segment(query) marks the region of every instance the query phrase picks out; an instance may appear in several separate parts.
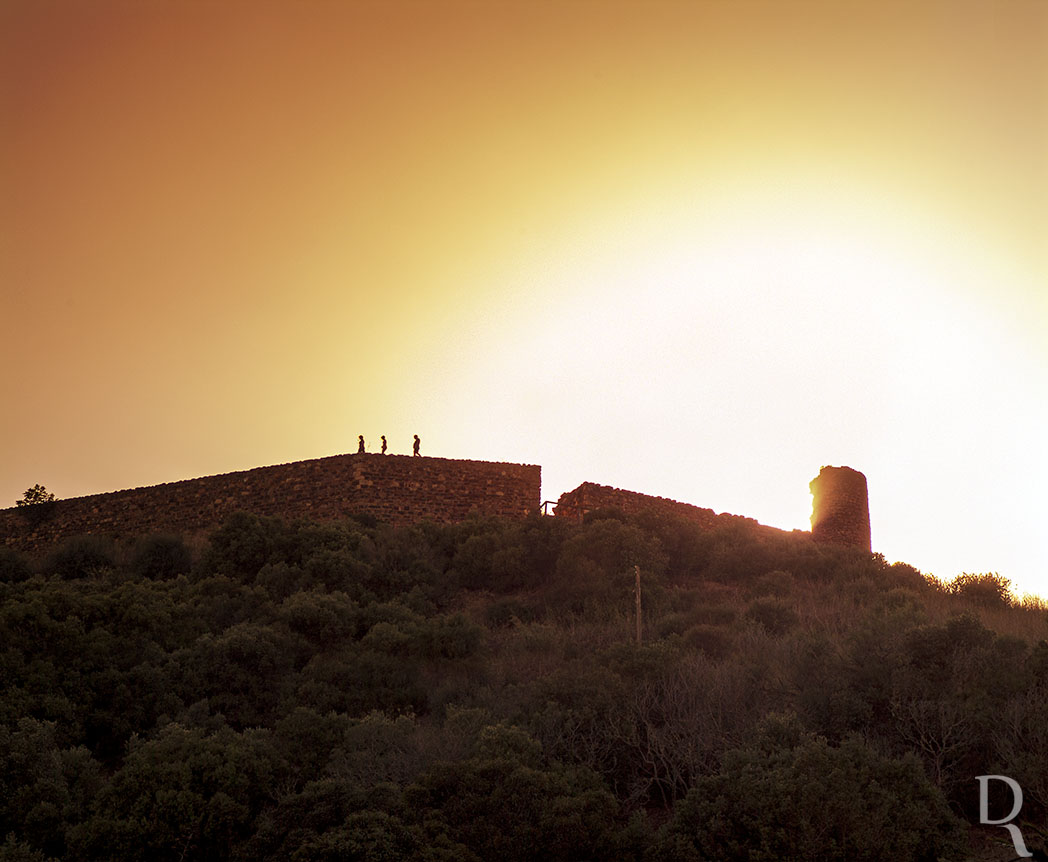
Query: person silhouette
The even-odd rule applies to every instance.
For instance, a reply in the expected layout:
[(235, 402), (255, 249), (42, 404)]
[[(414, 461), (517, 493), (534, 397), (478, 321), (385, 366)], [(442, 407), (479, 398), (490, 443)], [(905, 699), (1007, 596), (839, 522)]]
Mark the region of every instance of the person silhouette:
[(358, 447), (357, 454), (365, 454), (365, 443), (363, 435), (358, 435)]
[(381, 454), (386, 454), (387, 448), (387, 443), (385, 435), (381, 435)]
[(414, 439), (413, 448), (413, 456), (420, 456), (420, 437), (416, 434), (413, 435)]

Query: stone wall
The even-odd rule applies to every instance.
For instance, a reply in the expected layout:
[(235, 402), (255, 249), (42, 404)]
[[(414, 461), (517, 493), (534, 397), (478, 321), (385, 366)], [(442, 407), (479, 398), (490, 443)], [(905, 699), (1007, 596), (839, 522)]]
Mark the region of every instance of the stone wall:
[(769, 531), (780, 534), (785, 532), (760, 524), (754, 519), (726, 513), (718, 514), (711, 509), (703, 508), (669, 499), (587, 482), (561, 495), (554, 509), (554, 516), (580, 519), (588, 512), (603, 508), (615, 508), (626, 514), (634, 514), (644, 511), (652, 511), (681, 518), (697, 524), (705, 530), (732, 524), (743, 524), (761, 531)]
[(809, 487), (813, 496), (812, 537), (818, 543), (855, 547), (868, 551), (872, 550), (867, 481), (865, 475), (849, 467), (838, 467), (824, 466)]
[(26, 551), (38, 550), (71, 535), (102, 534), (122, 539), (154, 532), (171, 532), (186, 535), (211, 530), (237, 511), (291, 518), (333, 519), (350, 514), (367, 514), (397, 526), (428, 519), (445, 523), (461, 521), (474, 511), (482, 515), (521, 518), (540, 506), (540, 466), (395, 455), (355, 454), (309, 460), (134, 489), (56, 501), (48, 519), (33, 528), (20, 508), (0, 509), (0, 545)]
[[(55, 501), (47, 519), (33, 525), (21, 508), (0, 509), (0, 545), (23, 551), (37, 551), (72, 535), (101, 534), (123, 540), (156, 531), (191, 535), (210, 531), (238, 510), (290, 518), (334, 519), (350, 514), (367, 514), (398, 527), (428, 519), (446, 524), (461, 521), (474, 512), (487, 516), (520, 518), (540, 508), (540, 466), (395, 455), (353, 454), (310, 460), (115, 492)], [(809, 486), (813, 496), (812, 537), (816, 542), (871, 549), (867, 483), (864, 474), (847, 467), (824, 467)], [(587, 482), (561, 495), (553, 511), (555, 516), (581, 519), (588, 511), (614, 507), (629, 515), (648, 510), (683, 518), (707, 529), (730, 524), (745, 524), (776, 535), (784, 533), (750, 519), (659, 497)]]

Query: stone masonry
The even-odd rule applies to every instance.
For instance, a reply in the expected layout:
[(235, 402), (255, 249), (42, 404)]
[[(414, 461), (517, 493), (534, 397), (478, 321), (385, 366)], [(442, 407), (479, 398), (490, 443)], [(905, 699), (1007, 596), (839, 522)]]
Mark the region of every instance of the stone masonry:
[(872, 550), (867, 481), (865, 475), (849, 467), (824, 466), (809, 487), (813, 496), (812, 537), (815, 542), (860, 548), (867, 551)]
[(33, 528), (21, 508), (0, 509), (0, 545), (23, 551), (36, 551), (75, 534), (104, 534), (120, 540), (158, 531), (188, 535), (210, 531), (236, 511), (291, 518), (333, 519), (352, 514), (367, 514), (396, 526), (427, 520), (446, 523), (462, 521), (473, 512), (486, 516), (521, 518), (540, 508), (540, 466), (398, 455), (352, 454), (290, 463), (140, 488), (55, 501), (47, 519)]
[(615, 508), (628, 515), (646, 511), (678, 517), (696, 524), (705, 530), (732, 524), (743, 524), (756, 529), (781, 534), (785, 531), (759, 524), (755, 519), (726, 513), (718, 514), (711, 509), (703, 508), (669, 499), (587, 482), (582, 484), (572, 491), (562, 494), (554, 508), (554, 516), (580, 519), (588, 512), (603, 508)]
[[(73, 535), (100, 534), (122, 540), (160, 531), (188, 536), (208, 533), (237, 511), (286, 518), (334, 519), (355, 514), (369, 515), (397, 527), (429, 520), (440, 523), (458, 523), (474, 513), (492, 517), (522, 518), (540, 508), (541, 468), (535, 465), (376, 454), (352, 454), (309, 460), (140, 488), (54, 501), (46, 518), (34, 525), (23, 508), (0, 509), (0, 546), (33, 553)], [(813, 501), (811, 538), (816, 542), (872, 550), (866, 476), (848, 467), (824, 467), (810, 485)], [(587, 482), (561, 495), (553, 511), (555, 517), (581, 519), (587, 512), (611, 507), (631, 515), (647, 510), (682, 518), (706, 530), (731, 524), (745, 525), (766, 536), (786, 534), (752, 519), (663, 498)]]

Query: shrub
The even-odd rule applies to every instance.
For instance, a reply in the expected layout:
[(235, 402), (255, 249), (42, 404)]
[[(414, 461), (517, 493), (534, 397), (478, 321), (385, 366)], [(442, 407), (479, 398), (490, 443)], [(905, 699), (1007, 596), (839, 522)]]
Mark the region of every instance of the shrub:
[(658, 837), (664, 851), (654, 858), (732, 862), (739, 860), (809, 859), (874, 862), (905, 859), (930, 860), (954, 855), (960, 850), (963, 833), (940, 791), (932, 785), (915, 757), (893, 758), (883, 756), (858, 737), (850, 737), (836, 748), (820, 737), (804, 734), (796, 719), (773, 717), (766, 722), (755, 744), (725, 753), (720, 774), (701, 777), (677, 807), (673, 819)]
[(371, 649), (390, 655), (415, 656), (425, 658), (464, 658), (475, 653), (481, 643), (483, 629), (460, 614), (451, 616), (395, 623), (385, 621), (376, 623), (362, 639), (362, 643)]
[(484, 630), (459, 613), (451, 616), (438, 618), (427, 621), (421, 632), (426, 656), (452, 659), (468, 657), (476, 652), (482, 642)]
[(719, 627), (708, 625), (696, 625), (688, 629), (684, 634), (683, 639), (685, 646), (689, 649), (703, 652), (711, 658), (723, 658), (731, 652), (733, 645), (733, 637), (729, 631)]
[(312, 592), (298, 592), (288, 597), (280, 606), (280, 616), (292, 631), (321, 648), (329, 648), (354, 638), (359, 622), (359, 609), (356, 603), (344, 593), (336, 592), (328, 594)]
[(283, 561), (278, 563), (268, 563), (262, 566), (257, 573), (255, 583), (262, 588), (272, 597), (277, 600), (285, 599), (306, 588), (309, 584), (309, 577), (298, 567), (292, 567)]
[(573, 860), (617, 860), (623, 858), (615, 847), (617, 804), (597, 774), (582, 767), (543, 766), (541, 745), (518, 728), (500, 725), (483, 729), (474, 757), (454, 763), (436, 763), (405, 789), (404, 799), (417, 818), (432, 828), (438, 825), (453, 841), (467, 847), (481, 859), (523, 862), (540, 859), (558, 862)]
[(479, 589), (490, 588), (493, 578), (493, 557), (499, 546), (499, 537), (489, 532), (468, 537), (460, 544), (452, 562), (452, 576), (455, 582), (468, 589)]
[(427, 711), (428, 697), (421, 683), (417, 661), (405, 656), (393, 656), (364, 647), (360, 648), (345, 648), (337, 653), (317, 654), (303, 669), (295, 697), (297, 702), (321, 713), (333, 711), (361, 717), (374, 710), (395, 714), (411, 713), (422, 714)]
[(275, 560), (279, 534), (284, 526), (281, 520), (274, 518), (264, 518), (245, 512), (234, 513), (218, 530), (210, 535), (210, 545), (205, 555), (204, 568), (207, 573), (230, 575), (246, 583), (252, 583), (262, 566)]
[(493, 628), (508, 627), (516, 623), (524, 623), (533, 622), (537, 617), (537, 613), (534, 607), (514, 598), (506, 598), (494, 602), (485, 608), (485, 619), (488, 625)]
[[(386, 583), (374, 574), (373, 568), (361, 559), (359, 553), (344, 548), (320, 550), (308, 558), (302, 568), (307, 584), (322, 585), (329, 590), (345, 592), (359, 601), (369, 599), (376, 595), (385, 596), (404, 589), (407, 583), (393, 584)], [(258, 576), (262, 579), (262, 569)]]
[(1009, 606), (1011, 602), (1011, 585), (1008, 579), (996, 573), (981, 574), (977, 575), (964, 573), (958, 576), (947, 585), (948, 591), (953, 595), (962, 597), (980, 606), (993, 607)]
[(133, 548), (129, 565), (130, 572), (139, 577), (153, 579), (168, 579), (190, 572), (192, 561), (191, 552), (179, 535), (154, 534), (139, 539)]
[(14, 833), (8, 833), (5, 842), (0, 848), (0, 862), (58, 862), (41, 851), (33, 849), (28, 843), (16, 841)]
[(770, 596), (782, 598), (791, 594), (794, 588), (794, 579), (792, 574), (786, 571), (776, 570), (762, 575), (753, 585), (749, 592), (755, 597)]
[(729, 625), (735, 622), (738, 615), (734, 608), (722, 605), (701, 604), (694, 607), (689, 613), (689, 617), (695, 624), (722, 625)]
[(32, 572), (30, 565), (22, 555), (13, 550), (6, 548), (0, 548), (0, 582), (15, 583), (25, 581), (31, 576)]
[(69, 538), (51, 554), (44, 569), (66, 580), (95, 576), (116, 568), (116, 552), (112, 541), (105, 537), (94, 535), (86, 535)]
[(770, 598), (762, 598), (753, 602), (745, 613), (745, 617), (755, 621), (771, 635), (780, 635), (784, 634), (796, 626), (799, 620), (797, 615), (793, 608), (778, 599)]
[(610, 518), (594, 520), (562, 544), (554, 581), (545, 592), (548, 606), (562, 614), (579, 615), (589, 611), (615, 616), (627, 608), (632, 612), (634, 589), (634, 566), (640, 566), (647, 607), (651, 607), (652, 588), (658, 584), (666, 565), (666, 558), (657, 540), (635, 526)]
[(663, 639), (673, 635), (679, 635), (689, 628), (691, 621), (689, 615), (684, 613), (670, 613), (659, 618), (654, 625), (654, 634), (657, 639)]

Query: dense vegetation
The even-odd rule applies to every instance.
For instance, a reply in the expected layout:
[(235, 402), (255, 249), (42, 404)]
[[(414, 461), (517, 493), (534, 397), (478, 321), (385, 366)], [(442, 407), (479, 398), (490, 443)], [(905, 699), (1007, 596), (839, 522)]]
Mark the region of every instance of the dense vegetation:
[[(361, 518), (338, 523), (292, 523), (239, 514), (197, 547), (171, 536), (148, 536), (120, 550), (94, 536), (70, 541), (39, 562), (0, 550), (0, 860), (779, 860), (925, 860), (974, 858), (968, 826), (978, 817), (976, 774), (1007, 774), (1025, 791), (1023, 831), (1031, 847), (1042, 847), (1048, 802), (1048, 617), (1039, 602), (1017, 603), (997, 575), (966, 576), (947, 586), (876, 555), (817, 546), (800, 536), (767, 537), (738, 526), (707, 533), (675, 520), (607, 511), (579, 524), (551, 518), (395, 529)], [(643, 644), (635, 643), (635, 566), (643, 582)]]

